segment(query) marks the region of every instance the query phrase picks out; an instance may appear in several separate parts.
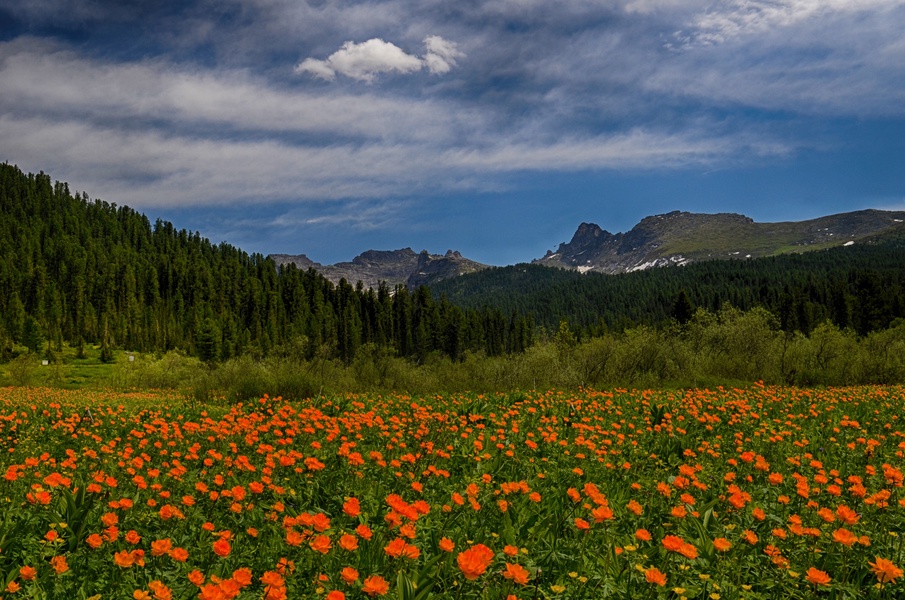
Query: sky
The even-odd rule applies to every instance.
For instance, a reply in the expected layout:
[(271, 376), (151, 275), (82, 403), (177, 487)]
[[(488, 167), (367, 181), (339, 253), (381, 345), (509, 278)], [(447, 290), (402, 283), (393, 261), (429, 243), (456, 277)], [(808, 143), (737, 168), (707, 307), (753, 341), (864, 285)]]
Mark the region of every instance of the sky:
[(6, 0), (0, 7), (0, 160), (68, 183), (71, 190), (134, 209), (249, 252), (303, 254), (323, 264), (345, 261), (368, 249), (457, 250), (469, 258), (495, 266), (529, 261), (569, 240), (581, 222), (592, 222), (613, 233), (628, 230), (645, 216), (673, 211), (742, 213), (760, 222), (798, 220), (866, 208), (905, 209), (905, 0), (348, 0)]

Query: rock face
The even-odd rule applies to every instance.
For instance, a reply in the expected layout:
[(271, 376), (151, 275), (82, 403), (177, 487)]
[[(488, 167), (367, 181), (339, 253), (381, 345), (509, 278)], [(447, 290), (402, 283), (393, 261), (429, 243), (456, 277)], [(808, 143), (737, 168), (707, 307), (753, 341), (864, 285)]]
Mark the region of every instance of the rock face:
[(419, 253), (414, 252), (410, 247), (398, 250), (388, 251), (369, 250), (357, 256), (350, 262), (342, 262), (331, 265), (322, 265), (312, 261), (304, 255), (273, 254), (269, 256), (279, 265), (294, 264), (300, 268), (313, 268), (335, 283), (343, 279), (354, 285), (361, 281), (365, 288), (377, 288), (382, 281), (392, 287), (398, 284), (405, 284), (411, 289), (434, 282), (487, 268), (487, 266), (465, 258), (459, 252), (450, 250), (444, 255), (432, 255), (425, 250)]
[(615, 274), (661, 266), (680, 265), (703, 260), (751, 258), (849, 245), (905, 226), (905, 212), (865, 210), (798, 222), (756, 223), (749, 217), (733, 213), (699, 214), (676, 211), (666, 214), (647, 217), (626, 233), (612, 234), (591, 223), (581, 223), (570, 242), (560, 244), (556, 251), (551, 251), (533, 263), (579, 270)]

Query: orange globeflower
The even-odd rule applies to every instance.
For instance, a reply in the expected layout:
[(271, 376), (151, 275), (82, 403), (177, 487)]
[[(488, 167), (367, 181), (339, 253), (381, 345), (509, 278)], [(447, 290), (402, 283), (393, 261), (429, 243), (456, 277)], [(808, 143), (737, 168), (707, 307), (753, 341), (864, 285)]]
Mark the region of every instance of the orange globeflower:
[(238, 583), (241, 587), (245, 587), (251, 584), (253, 579), (253, 575), (251, 569), (245, 567), (237, 569), (233, 572), (232, 579)]
[(91, 548), (96, 549), (103, 545), (103, 539), (98, 533), (93, 533), (86, 538), (86, 542)]
[(389, 586), (388, 582), (378, 575), (373, 575), (366, 578), (361, 589), (362, 592), (369, 596), (384, 596), (389, 590)]
[(697, 558), (697, 550), (695, 546), (689, 543), (685, 543), (679, 548), (678, 552), (685, 557), (691, 560)]
[(903, 570), (897, 567), (892, 561), (878, 557), (876, 557), (876, 562), (869, 564), (873, 573), (874, 573), (880, 583), (894, 582), (897, 579), (903, 576)]
[(722, 537), (715, 538), (713, 541), (714, 548), (718, 551), (723, 552), (728, 551), (731, 547), (731, 543), (727, 539)]
[(637, 529), (634, 535), (637, 540), (641, 541), (650, 541), (652, 538), (650, 532), (645, 529), (641, 528), (642, 529)]
[(224, 539), (219, 539), (213, 543), (212, 546), (214, 553), (221, 557), (227, 557), (231, 551), (231, 547), (228, 541)]
[(442, 537), (439, 543), (439, 547), (442, 551), (447, 552), (452, 552), (455, 546), (454, 542), (450, 538)]
[(590, 524), (585, 520), (581, 518), (575, 518), (574, 523), (577, 529), (582, 530), (590, 530)]
[(858, 537), (856, 536), (850, 531), (844, 528), (837, 528), (833, 533), (833, 540), (838, 543), (842, 544), (846, 546), (851, 546), (858, 541)]
[(114, 554), (114, 561), (116, 565), (122, 568), (130, 568), (134, 563), (134, 558), (132, 554), (127, 550), (123, 550)]
[(330, 549), (332, 544), (329, 536), (325, 535), (318, 535), (308, 544), (314, 550), (322, 554), (328, 553)]
[(345, 600), (346, 596), (343, 592), (336, 590), (332, 590), (326, 595), (326, 600)]
[(806, 576), (807, 581), (817, 586), (827, 586), (831, 580), (828, 574), (824, 571), (812, 567), (808, 569)]
[(178, 547), (170, 551), (169, 555), (171, 559), (177, 562), (186, 562), (189, 556), (188, 552), (184, 548)]
[(662, 544), (667, 550), (676, 552), (680, 551), (683, 546), (685, 542), (681, 537), (674, 535), (667, 535), (662, 539)]
[(58, 575), (70, 570), (65, 556), (55, 556), (50, 559), (51, 566)]
[(20, 568), (19, 573), (20, 577), (24, 580), (29, 581), (36, 579), (37, 572), (35, 568), (26, 565)]
[(666, 575), (653, 566), (645, 570), (645, 578), (648, 583), (655, 584), (659, 586), (665, 586), (667, 580)]
[(530, 577), (530, 572), (519, 564), (514, 564), (506, 563), (506, 567), (502, 574), (504, 578), (509, 579), (518, 584), (523, 585), (527, 584)]
[(172, 549), (172, 541), (168, 538), (165, 539), (152, 541), (151, 544), (151, 554), (155, 557), (164, 555), (169, 554)]
[(347, 551), (355, 551), (358, 547), (358, 538), (352, 535), (348, 534), (344, 534), (340, 537), (339, 542), (340, 547)]
[(340, 576), (346, 584), (351, 584), (358, 580), (359, 576), (359, 572), (355, 569), (348, 566), (342, 569)]
[(491, 563), (494, 557), (494, 553), (490, 548), (483, 544), (478, 544), (468, 549), (459, 553), (457, 557), (457, 561), (459, 568), (467, 580), (475, 580), (483, 574)]
[(347, 500), (343, 505), (343, 511), (347, 516), (354, 517), (358, 517), (361, 511), (360, 508), (360, 501), (356, 498), (352, 497)]

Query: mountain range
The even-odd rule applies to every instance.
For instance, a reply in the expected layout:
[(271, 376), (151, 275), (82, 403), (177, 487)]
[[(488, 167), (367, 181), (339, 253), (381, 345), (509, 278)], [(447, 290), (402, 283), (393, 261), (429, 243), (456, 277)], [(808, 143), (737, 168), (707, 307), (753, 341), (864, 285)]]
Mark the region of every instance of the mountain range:
[[(705, 214), (676, 211), (644, 218), (628, 232), (612, 234), (593, 223), (581, 223), (569, 242), (560, 243), (558, 249), (530, 262), (540, 265), (589, 272), (616, 274), (667, 266), (677, 266), (711, 260), (747, 259), (811, 251), (868, 242), (879, 236), (905, 232), (905, 212), (870, 209), (832, 215), (804, 221), (757, 223), (747, 216), (731, 213)], [(365, 287), (377, 287), (381, 281), (390, 285), (405, 284), (409, 289), (489, 268), (450, 249), (445, 255), (435, 255), (406, 248), (392, 251), (369, 250), (347, 262), (323, 266), (302, 255), (273, 254), (269, 256), (278, 264), (294, 264), (302, 269), (312, 268), (336, 283), (343, 279), (351, 283), (361, 281)]]

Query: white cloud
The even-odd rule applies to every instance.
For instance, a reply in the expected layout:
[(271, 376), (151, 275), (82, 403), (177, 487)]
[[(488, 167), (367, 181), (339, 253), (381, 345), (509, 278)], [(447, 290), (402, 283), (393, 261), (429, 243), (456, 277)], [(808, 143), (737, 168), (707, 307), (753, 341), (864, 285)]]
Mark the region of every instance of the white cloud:
[(362, 81), (370, 82), (381, 73), (395, 72), (406, 74), (418, 71), (426, 66), (432, 74), (446, 74), (456, 63), (456, 59), (464, 56), (457, 48), (456, 44), (439, 36), (431, 35), (424, 38), (425, 56), (421, 58), (407, 53), (397, 46), (378, 38), (373, 38), (361, 43), (348, 41), (338, 50), (325, 59), (307, 58), (295, 67), (296, 73), (307, 73), (326, 80), (334, 80), (337, 73)]
[(705, 11), (696, 15), (692, 21), (691, 39), (699, 43), (710, 44), (718, 44), (742, 36), (759, 34), (779, 28), (784, 28), (840, 14), (849, 16), (854, 13), (876, 11), (903, 5), (901, 0), (729, 0), (713, 4)]
[(439, 36), (432, 35), (425, 38), (424, 43), (426, 51), (424, 58), (424, 62), (432, 74), (444, 74), (450, 71), (452, 67), (456, 66), (456, 59), (464, 57), (464, 54), (457, 49), (457, 45)]
[(306, 72), (331, 81), (337, 73), (362, 81), (371, 82), (377, 74), (395, 71), (404, 74), (420, 70), (423, 64), (420, 58), (408, 54), (395, 45), (377, 38), (374, 38), (359, 44), (349, 41), (345, 42), (341, 48), (324, 60), (306, 59), (296, 67), (296, 72)]

